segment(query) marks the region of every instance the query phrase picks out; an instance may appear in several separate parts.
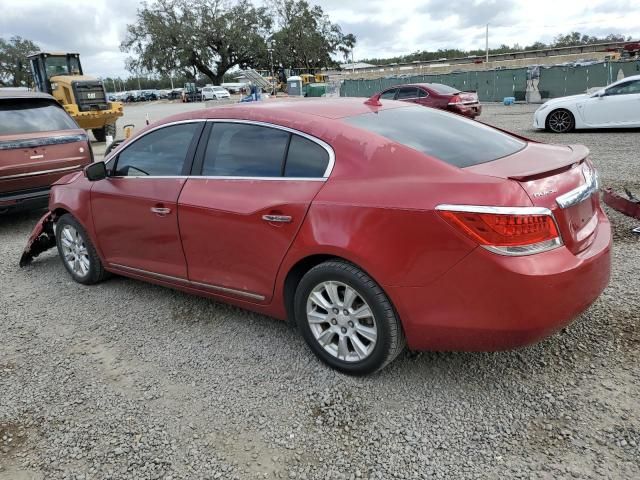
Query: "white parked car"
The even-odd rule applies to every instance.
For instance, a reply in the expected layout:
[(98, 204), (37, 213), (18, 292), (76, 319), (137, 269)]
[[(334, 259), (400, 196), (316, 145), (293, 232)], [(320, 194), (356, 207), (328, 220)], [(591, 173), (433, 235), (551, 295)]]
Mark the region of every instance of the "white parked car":
[(228, 98), (230, 98), (230, 93), (225, 88), (218, 86), (207, 86), (202, 88), (202, 94), (203, 100), (218, 100)]
[(640, 127), (640, 74), (622, 79), (592, 94), (576, 95), (549, 100), (536, 110), (534, 117), (533, 127), (557, 133), (564, 133), (576, 129), (607, 128), (627, 128)]

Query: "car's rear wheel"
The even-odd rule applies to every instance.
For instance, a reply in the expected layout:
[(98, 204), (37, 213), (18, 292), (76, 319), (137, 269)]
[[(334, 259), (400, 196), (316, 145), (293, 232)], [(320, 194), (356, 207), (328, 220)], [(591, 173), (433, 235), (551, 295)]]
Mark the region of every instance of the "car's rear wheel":
[(106, 278), (107, 273), (104, 269), (99, 257), (84, 228), (69, 214), (65, 214), (57, 221), (55, 230), (57, 247), (61, 258), (65, 267), (75, 281), (87, 285), (99, 282)]
[(546, 130), (556, 133), (564, 133), (572, 131), (575, 126), (575, 119), (572, 113), (565, 109), (558, 109), (549, 113), (546, 120)]
[(382, 368), (392, 361), (404, 349), (405, 341), (401, 326), (394, 309), (386, 295), (375, 281), (359, 268), (347, 262), (335, 260), (325, 262), (313, 268), (303, 276), (297, 288), (295, 296), (295, 308), (297, 325), (310, 348), (323, 362), (336, 369), (347, 374), (360, 375), (371, 373)]

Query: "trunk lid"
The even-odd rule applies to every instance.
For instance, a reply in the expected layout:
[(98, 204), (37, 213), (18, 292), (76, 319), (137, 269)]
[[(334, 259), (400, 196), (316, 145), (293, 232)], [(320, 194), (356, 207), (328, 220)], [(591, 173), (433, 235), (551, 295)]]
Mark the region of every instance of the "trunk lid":
[(91, 154), (86, 132), (80, 129), (61, 131), (3, 135), (0, 140), (0, 194), (45, 188), (66, 174), (81, 169), (91, 161)]
[(518, 182), (527, 194), (534, 206), (547, 208), (552, 211), (558, 225), (564, 244), (574, 253), (579, 253), (591, 244), (598, 221), (597, 217), (599, 200), (597, 193), (595, 171), (588, 158), (589, 150), (581, 145), (561, 146), (530, 143), (524, 149), (512, 155), (490, 162), (470, 167), (466, 169), (475, 173), (509, 179)]

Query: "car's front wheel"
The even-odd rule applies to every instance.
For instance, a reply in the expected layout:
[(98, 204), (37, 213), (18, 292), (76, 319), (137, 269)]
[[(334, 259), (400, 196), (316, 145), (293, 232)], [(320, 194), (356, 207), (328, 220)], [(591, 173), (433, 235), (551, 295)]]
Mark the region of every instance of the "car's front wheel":
[(330, 366), (344, 373), (356, 375), (363, 375), (379, 370), (395, 359), (404, 348), (405, 341), (400, 322), (391, 303), (381, 288), (370, 276), (354, 265), (344, 261), (337, 260), (325, 262), (313, 268), (303, 276), (297, 288), (295, 296), (295, 311), (297, 324), (303, 336), (311, 349), (320, 359)]
[(547, 130), (556, 133), (564, 133), (572, 131), (575, 126), (575, 119), (572, 113), (565, 109), (556, 109), (548, 114), (545, 125)]
[(102, 281), (107, 275), (96, 251), (85, 230), (73, 216), (69, 214), (65, 214), (57, 221), (55, 230), (57, 247), (61, 258), (65, 267), (75, 281), (87, 285), (96, 283)]

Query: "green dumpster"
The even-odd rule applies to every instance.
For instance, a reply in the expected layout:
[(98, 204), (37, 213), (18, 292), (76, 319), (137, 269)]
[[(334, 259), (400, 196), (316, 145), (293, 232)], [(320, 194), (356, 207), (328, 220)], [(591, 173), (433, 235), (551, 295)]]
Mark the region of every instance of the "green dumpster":
[(326, 93), (326, 87), (327, 87), (326, 83), (309, 83), (306, 87), (306, 97), (320, 97)]

